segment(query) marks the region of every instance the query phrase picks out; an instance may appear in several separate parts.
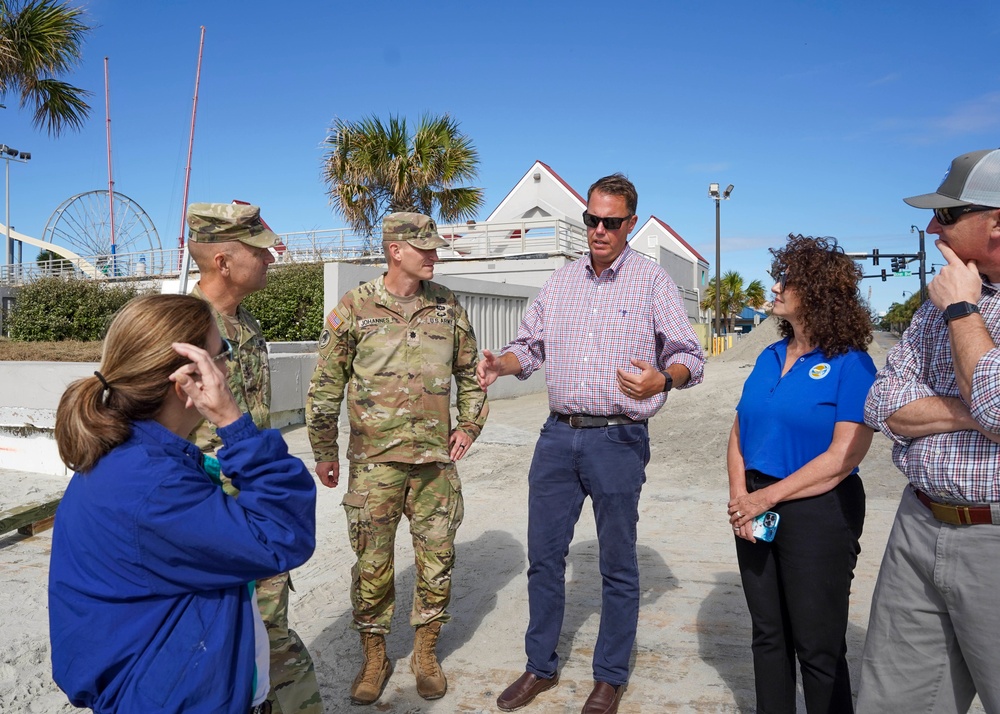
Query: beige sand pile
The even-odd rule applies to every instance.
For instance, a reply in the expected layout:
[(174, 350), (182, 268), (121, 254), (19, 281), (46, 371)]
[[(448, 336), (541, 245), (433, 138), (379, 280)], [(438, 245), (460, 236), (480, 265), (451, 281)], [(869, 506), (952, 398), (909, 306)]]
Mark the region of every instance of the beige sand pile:
[[(732, 347), (713, 359), (722, 362), (736, 362), (747, 365), (752, 366), (763, 349), (769, 345), (781, 339), (778, 329), (779, 320), (772, 316), (762, 321), (754, 330), (738, 339)], [(885, 362), (886, 350), (873, 340), (868, 349), (869, 354), (880, 368)]]
[(733, 347), (725, 351), (714, 359), (724, 362), (738, 362), (753, 365), (761, 351), (769, 345), (781, 339), (778, 330), (778, 320), (773, 317), (769, 317), (763, 321), (749, 333), (743, 335), (734, 343)]

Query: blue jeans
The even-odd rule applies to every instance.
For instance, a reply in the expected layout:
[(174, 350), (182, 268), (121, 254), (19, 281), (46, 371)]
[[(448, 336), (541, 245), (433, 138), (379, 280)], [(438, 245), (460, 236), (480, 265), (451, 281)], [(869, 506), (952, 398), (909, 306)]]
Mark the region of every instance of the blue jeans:
[(640, 595), (636, 547), (639, 498), (650, 453), (647, 425), (632, 424), (599, 428), (575, 429), (551, 416), (542, 427), (529, 473), (528, 526), (528, 566), (529, 624), (525, 637), (527, 671), (547, 679), (557, 674), (559, 660), (556, 651), (564, 616), (566, 557), (585, 498), (592, 497), (600, 552), (599, 564), (602, 577), (602, 608), (599, 634), (593, 657), (593, 679), (617, 686), (628, 683), (628, 665), (636, 633)]

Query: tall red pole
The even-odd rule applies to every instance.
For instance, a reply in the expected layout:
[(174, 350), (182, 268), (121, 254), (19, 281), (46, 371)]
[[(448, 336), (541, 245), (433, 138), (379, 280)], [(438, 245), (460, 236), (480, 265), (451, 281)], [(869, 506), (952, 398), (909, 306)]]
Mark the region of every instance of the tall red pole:
[(109, 203), (111, 254), (111, 269), (110, 274), (113, 278), (117, 273), (116, 258), (116, 239), (114, 205), (114, 184), (112, 170), (112, 155), (109, 76), (109, 57), (104, 57), (105, 83), (107, 147), (108, 169)]
[(183, 251), (185, 240), (186, 213), (189, 189), (194, 136), (198, 97), (205, 31), (205, 27), (201, 25), (200, 41), (191, 121), (190, 136), (183, 194), (183, 201), (181, 213), (181, 223), (178, 246)]

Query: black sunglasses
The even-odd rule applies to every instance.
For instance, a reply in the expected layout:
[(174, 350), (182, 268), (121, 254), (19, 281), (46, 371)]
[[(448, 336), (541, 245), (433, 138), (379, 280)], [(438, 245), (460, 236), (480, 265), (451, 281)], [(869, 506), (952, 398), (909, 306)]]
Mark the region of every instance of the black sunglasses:
[(998, 207), (994, 207), (977, 205), (967, 205), (934, 209), (934, 215), (939, 224), (943, 226), (952, 225), (956, 223), (960, 217), (971, 213), (987, 211), (998, 210)]
[(583, 221), (586, 226), (590, 228), (597, 228), (602, 221), (606, 230), (616, 230), (622, 227), (623, 222), (632, 217), (632, 215), (621, 217), (606, 217), (596, 216), (585, 211), (583, 214)]
[(222, 343), (223, 341), (222, 351), (211, 359), (213, 362), (217, 362), (221, 360), (229, 361), (233, 359), (236, 351), (236, 346), (233, 342), (226, 338), (223, 338)]
[(784, 292), (788, 281), (788, 275), (787, 271), (781, 271), (776, 274), (772, 273), (772, 277), (775, 281), (775, 282), (779, 287), (779, 292)]

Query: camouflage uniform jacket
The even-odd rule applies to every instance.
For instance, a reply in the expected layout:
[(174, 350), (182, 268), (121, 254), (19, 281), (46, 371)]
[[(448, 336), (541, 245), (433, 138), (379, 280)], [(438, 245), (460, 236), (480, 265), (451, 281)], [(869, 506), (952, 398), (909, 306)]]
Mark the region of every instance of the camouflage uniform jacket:
[(346, 388), (351, 431), (347, 456), (351, 462), (372, 463), (398, 462), (414, 464), (449, 461), (451, 377), (455, 377), (457, 389), (458, 428), (474, 440), (478, 437), (488, 414), (485, 394), (479, 387), (474, 373), (478, 357), (476, 339), (466, 312), (449, 288), (423, 280), (409, 322), (394, 297), (386, 290), (383, 276), (349, 292), (328, 316), (319, 342), (319, 360), (309, 388), (307, 411), (308, 432), (316, 461), (338, 461), (338, 419)]
[[(255, 424), (262, 429), (270, 428), (270, 410), (271, 392), (270, 373), (266, 342), (259, 322), (241, 305), (237, 310), (239, 333), (232, 341), (238, 345), (232, 360), (228, 362), (228, 384), (241, 411), (250, 413)], [(217, 437), (214, 425), (204, 420), (189, 437), (203, 452), (213, 454), (221, 445), (221, 440)], [(227, 338), (227, 321), (213, 306), (212, 312), (221, 335)], [(206, 300), (197, 284), (190, 295)]]

